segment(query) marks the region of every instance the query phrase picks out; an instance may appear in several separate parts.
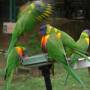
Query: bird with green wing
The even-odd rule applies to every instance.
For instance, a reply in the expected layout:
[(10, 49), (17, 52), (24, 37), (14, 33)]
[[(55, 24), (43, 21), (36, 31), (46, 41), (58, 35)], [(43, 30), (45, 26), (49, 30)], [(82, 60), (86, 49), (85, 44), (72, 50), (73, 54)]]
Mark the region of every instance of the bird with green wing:
[[(79, 39), (78, 39), (76, 43), (78, 46), (82, 48), (82, 50), (87, 51), (89, 47), (89, 41), (90, 31), (87, 29), (85, 29), (81, 34)], [(67, 49), (66, 54), (67, 52), (69, 59), (70, 57), (70, 65), (73, 67), (74, 64), (77, 63), (79, 58), (82, 58), (82, 56), (78, 55), (80, 54), (74, 53), (71, 51), (71, 54), (68, 54), (69, 51), (70, 53), (70, 49)], [(65, 85), (69, 76), (69, 73), (68, 72), (65, 82)]]
[[(87, 51), (89, 47), (89, 41), (90, 31), (88, 30), (84, 30), (81, 34), (79, 39), (78, 39), (76, 43), (80, 48), (81, 46), (82, 50)], [(71, 64), (75, 62), (73, 61), (77, 61), (79, 57), (80, 59), (81, 57), (81, 56), (75, 53), (73, 53), (70, 58), (71, 58)]]
[(27, 5), (26, 9), (25, 10), (20, 12), (19, 17), (15, 25), (14, 29), (12, 33), (12, 36), (9, 47), (8, 52), (8, 54), (11, 50), (16, 44), (19, 39), (24, 33), (28, 32), (32, 32), (38, 24), (40, 24), (43, 20), (47, 19), (50, 14), (51, 16), (52, 9), (50, 4), (46, 4), (41, 1), (37, 0), (39, 1), (35, 1)]
[(60, 39), (62, 36), (60, 32), (59, 33), (55, 34), (57, 33), (48, 34), (50, 35), (45, 35), (43, 36), (41, 41), (41, 45), (43, 49), (41, 50), (44, 50), (44, 53), (46, 49), (47, 50), (48, 56), (49, 57), (51, 57), (51, 59), (56, 61), (57, 63), (61, 63), (67, 72), (76, 80), (83, 86), (84, 86), (83, 82), (82, 81), (75, 72), (73, 68), (69, 65), (66, 55), (66, 52), (65, 52), (63, 44), (61, 39)]

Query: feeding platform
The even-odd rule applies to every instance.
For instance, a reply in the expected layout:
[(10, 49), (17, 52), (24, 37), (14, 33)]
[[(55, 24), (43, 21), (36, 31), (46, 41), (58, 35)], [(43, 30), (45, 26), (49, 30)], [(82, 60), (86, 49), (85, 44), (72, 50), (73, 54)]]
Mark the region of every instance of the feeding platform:
[(35, 66), (35, 67), (47, 65), (53, 63), (50, 61), (50, 57), (49, 59), (48, 54), (37, 54), (39, 55), (35, 55), (27, 58), (22, 58), (22, 65), (27, 66), (32, 66), (30, 67)]
[[(40, 54), (36, 55), (26, 58), (22, 58), (22, 65), (27, 66), (35, 67), (34, 66), (36, 67), (50, 64), (54, 62), (55, 61), (51, 60), (50, 56), (49, 58), (47, 52), (46, 54)], [(85, 68), (90, 67), (90, 61), (87, 60), (83, 58), (79, 58), (77, 62), (77, 64), (76, 62), (73, 66), (74, 69), (82, 68)], [(89, 58), (90, 60), (90, 57), (88, 57)]]

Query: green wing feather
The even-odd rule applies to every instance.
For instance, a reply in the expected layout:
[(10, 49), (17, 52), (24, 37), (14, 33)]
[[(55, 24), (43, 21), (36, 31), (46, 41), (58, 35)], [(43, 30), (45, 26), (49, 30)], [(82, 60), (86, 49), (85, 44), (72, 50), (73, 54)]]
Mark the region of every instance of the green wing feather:
[(5, 78), (6, 82), (6, 90), (10, 90), (11, 86), (12, 76), (13, 78), (13, 73), (16, 68), (19, 64), (19, 57), (14, 47), (9, 54), (8, 54), (6, 68)]

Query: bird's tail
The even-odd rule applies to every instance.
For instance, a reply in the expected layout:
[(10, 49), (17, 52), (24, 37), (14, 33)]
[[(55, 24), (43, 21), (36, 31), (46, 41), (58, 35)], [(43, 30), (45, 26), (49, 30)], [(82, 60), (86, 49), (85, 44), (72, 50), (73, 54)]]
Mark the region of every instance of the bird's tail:
[(5, 86), (5, 90), (12, 90), (11, 87), (11, 83), (13, 78), (13, 74), (14, 70), (13, 69), (11, 73), (6, 79)]
[(64, 67), (68, 73), (69, 74), (81, 84), (81, 87), (82, 85), (85, 89), (85, 84), (83, 82), (75, 72), (73, 68), (67, 65), (63, 64), (64, 66)]
[[(90, 61), (90, 60), (87, 55), (81, 53), (77, 51), (75, 51), (75, 55), (77, 55), (75, 57), (71, 57), (71, 61), (70, 65), (72, 65), (76, 63), (78, 61), (79, 57), (82, 57), (89, 61)], [(69, 73), (68, 72), (65, 80), (65, 84), (66, 84), (69, 77)]]

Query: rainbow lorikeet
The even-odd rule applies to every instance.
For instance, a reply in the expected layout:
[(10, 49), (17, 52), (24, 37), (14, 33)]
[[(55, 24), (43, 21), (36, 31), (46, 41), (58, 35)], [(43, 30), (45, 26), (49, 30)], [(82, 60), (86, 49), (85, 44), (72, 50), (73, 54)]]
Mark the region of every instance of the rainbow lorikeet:
[[(80, 47), (85, 51), (87, 51), (89, 47), (89, 41), (90, 31), (87, 29), (85, 29), (81, 34), (79, 39), (77, 40), (76, 44)], [(81, 56), (76, 53), (71, 52), (71, 55), (69, 56), (71, 61), (70, 60), (70, 65), (73, 67), (74, 64), (77, 63), (78, 59), (83, 57), (81, 57)], [(68, 72), (65, 82), (66, 85), (66, 82), (69, 76), (69, 73)], [(68, 50), (67, 53), (70, 52), (70, 48), (69, 50), (68, 48), (69, 52)]]
[(63, 66), (68, 73), (74, 78), (82, 85), (84, 86), (84, 84), (83, 83), (74, 71), (73, 69), (69, 64), (67, 60), (66, 54), (64, 48), (62, 41), (62, 40), (59, 39), (61, 38), (60, 33), (57, 34), (53, 33), (52, 34), (44, 36), (44, 39), (46, 37), (45, 41), (46, 40), (45, 42), (44, 40), (44, 46), (43, 43), (43, 41), (41, 41), (42, 44), (40, 44), (44, 47), (41, 48), (47, 49), (48, 56), (52, 58), (52, 60), (54, 60), (58, 63), (62, 63)]
[(35, 27), (44, 20), (47, 19), (48, 16), (51, 15), (52, 9), (51, 10), (51, 5), (50, 4), (46, 4), (41, 1), (35, 1), (31, 3), (27, 5), (27, 6), (21, 13), (20, 11), (19, 17), (15, 25), (14, 29), (12, 33), (12, 36), (8, 51), (8, 54), (11, 50), (16, 44), (18, 40), (21, 36), (22, 35), (27, 32), (32, 32)]
[[(88, 30), (84, 30), (81, 34), (79, 40), (77, 40), (76, 44), (80, 47), (85, 51), (87, 51), (89, 47), (89, 41), (90, 31)], [(79, 57), (80, 59), (81, 56), (75, 53), (73, 53), (70, 58), (71, 58), (71, 63), (74, 63), (74, 61), (77, 61)]]

